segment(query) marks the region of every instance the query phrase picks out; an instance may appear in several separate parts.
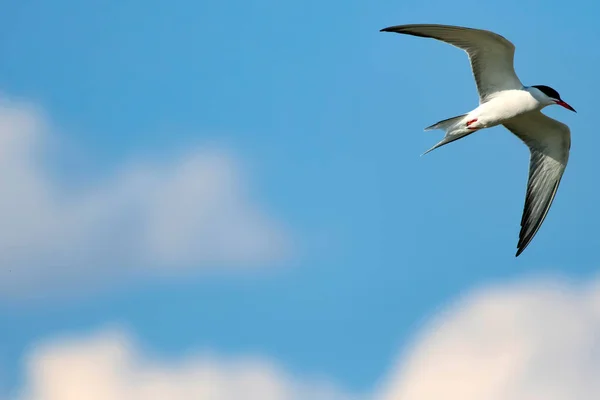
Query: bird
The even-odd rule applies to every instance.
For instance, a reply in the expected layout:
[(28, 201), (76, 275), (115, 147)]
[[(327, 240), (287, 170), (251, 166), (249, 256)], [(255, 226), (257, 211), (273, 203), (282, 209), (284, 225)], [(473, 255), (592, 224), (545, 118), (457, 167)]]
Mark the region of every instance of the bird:
[(381, 31), (434, 39), (448, 44), (467, 52), (479, 97), (479, 105), (470, 112), (440, 121), (424, 129), (425, 131), (442, 129), (446, 134), (441, 141), (428, 150), (423, 155), (480, 130), (502, 125), (528, 146), (530, 152), (528, 180), (519, 236), (515, 257), (519, 256), (529, 245), (544, 221), (555, 197), (569, 158), (571, 143), (571, 134), (568, 125), (547, 116), (540, 111), (548, 106), (558, 105), (576, 113), (574, 108), (564, 101), (556, 90), (546, 85), (524, 86), (514, 70), (515, 45), (503, 36), (488, 30), (442, 24), (409, 24), (386, 27)]

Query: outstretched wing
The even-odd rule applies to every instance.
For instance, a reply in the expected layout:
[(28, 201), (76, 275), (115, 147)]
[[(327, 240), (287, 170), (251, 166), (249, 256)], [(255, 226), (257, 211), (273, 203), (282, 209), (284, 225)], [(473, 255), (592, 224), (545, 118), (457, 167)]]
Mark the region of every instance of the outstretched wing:
[(517, 256), (521, 254), (531, 241), (541, 226), (552, 204), (568, 161), (571, 142), (570, 135), (570, 130), (568, 126), (543, 114), (539, 111), (534, 111), (514, 118), (503, 125), (523, 141), (530, 149), (531, 154), (526, 197), (519, 238)]
[(515, 46), (509, 41), (503, 37), (490, 31), (463, 27), (431, 24), (414, 24), (410, 25), (401, 25), (389, 27), (380, 31), (391, 32), (436, 39), (448, 43), (465, 51), (468, 55), (479, 95), (480, 103), (485, 102), (492, 94), (502, 90), (519, 89), (523, 86), (516, 74), (514, 68), (514, 58)]

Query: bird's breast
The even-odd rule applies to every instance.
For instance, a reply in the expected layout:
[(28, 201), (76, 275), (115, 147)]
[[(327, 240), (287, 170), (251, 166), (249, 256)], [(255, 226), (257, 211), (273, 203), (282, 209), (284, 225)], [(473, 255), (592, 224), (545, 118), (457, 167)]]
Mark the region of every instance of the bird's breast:
[(496, 95), (481, 105), (476, 109), (477, 117), (485, 126), (489, 127), (501, 124), (506, 121), (517, 116), (540, 108), (540, 103), (528, 92), (524, 90), (510, 90), (500, 92)]

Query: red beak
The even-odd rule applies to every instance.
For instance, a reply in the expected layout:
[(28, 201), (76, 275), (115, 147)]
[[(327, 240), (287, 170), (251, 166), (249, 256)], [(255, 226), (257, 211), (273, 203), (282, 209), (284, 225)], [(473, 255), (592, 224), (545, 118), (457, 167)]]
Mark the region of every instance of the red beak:
[(574, 112), (576, 112), (576, 110), (568, 104), (565, 102), (561, 100), (559, 100), (555, 103), (565, 108)]

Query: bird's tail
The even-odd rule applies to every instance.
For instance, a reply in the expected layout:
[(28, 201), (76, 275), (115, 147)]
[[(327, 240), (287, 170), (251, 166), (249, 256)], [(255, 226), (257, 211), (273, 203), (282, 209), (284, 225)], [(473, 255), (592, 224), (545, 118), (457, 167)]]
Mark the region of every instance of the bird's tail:
[(424, 155), (442, 146), (464, 137), (474, 132), (474, 130), (467, 128), (465, 118), (469, 114), (464, 114), (458, 116), (446, 119), (438, 122), (426, 128), (425, 131), (440, 129), (445, 131), (445, 136), (441, 141), (421, 155)]
[(463, 118), (467, 116), (467, 114), (462, 114), (464, 115), (461, 115), (446, 119), (438, 122), (424, 129), (426, 131), (441, 129), (446, 131), (459, 123)]

